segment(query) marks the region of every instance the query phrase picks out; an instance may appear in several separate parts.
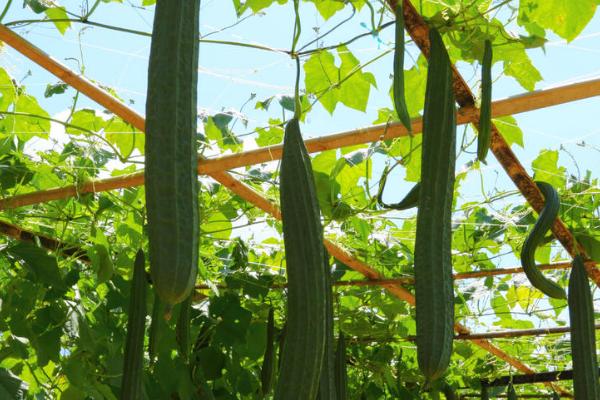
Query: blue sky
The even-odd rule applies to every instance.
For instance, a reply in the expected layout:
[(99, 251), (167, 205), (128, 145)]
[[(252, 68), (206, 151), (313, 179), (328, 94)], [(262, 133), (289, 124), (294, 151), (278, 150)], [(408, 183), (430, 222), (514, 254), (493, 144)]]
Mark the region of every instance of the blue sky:
[[(54, 57), (74, 69), (80, 69), (80, 59), (84, 61), (86, 77), (115, 88), (124, 99), (134, 101), (133, 107), (143, 114), (146, 82), (146, 72), (149, 42), (147, 38), (107, 30), (76, 25), (63, 37), (49, 24), (36, 24), (17, 30)], [(284, 54), (213, 44), (202, 44), (200, 52), (199, 106), (211, 113), (223, 110), (236, 112), (254, 92), (258, 101), (278, 93), (291, 94), (296, 65)], [(519, 124), (524, 131), (526, 150), (515, 149), (526, 165), (543, 148), (558, 148), (561, 144), (576, 152), (581, 152), (582, 148), (574, 143), (583, 138), (588, 144), (599, 145), (594, 120), (598, 99), (592, 99), (517, 116)], [(536, 87), (541, 89), (563, 83), (600, 76), (600, 42), (595, 34), (600, 32), (600, 17), (596, 16), (579, 38), (569, 45), (553, 36), (544, 53), (541, 49), (530, 50), (530, 56), (544, 78)], [(309, 115), (303, 131), (307, 138), (369, 125), (376, 119), (378, 108), (391, 106), (388, 95), (392, 58), (391, 54), (367, 67), (378, 79), (379, 89), (372, 91), (367, 112), (363, 113), (339, 105), (333, 117), (320, 107)], [(263, 44), (278, 48), (290, 48), (293, 15), (292, 6), (275, 5), (268, 9), (266, 15), (250, 17), (234, 28), (210, 36), (210, 38)], [(149, 32), (152, 24), (152, 10), (118, 4), (102, 4), (92, 20)], [(34, 73), (23, 81), (30, 91), (40, 93), (47, 83), (56, 80), (13, 51), (7, 50), (0, 61), (19, 80), (30, 70)], [(203, 35), (237, 22), (231, 1), (204, 0), (201, 12), (201, 31)], [(326, 30), (350, 14), (349, 8), (325, 23), (310, 3), (301, 3), (304, 25), (302, 44), (314, 38), (314, 27)], [(381, 34), (382, 44), (370, 37), (356, 41), (350, 49), (360, 60), (366, 60), (386, 49), (392, 43), (393, 31), (389, 28)], [(369, 23), (368, 13), (363, 12), (325, 40), (329, 45), (367, 30), (361, 23)], [(518, 94), (524, 91), (512, 78), (501, 77), (494, 85), (494, 99)], [(269, 117), (280, 115), (253, 109), (253, 103), (246, 106), (243, 111), (249, 121), (248, 131), (267, 124)], [(62, 99), (54, 97), (43, 104), (52, 114), (63, 111), (69, 99), (64, 95)], [(461, 70), (476, 92), (478, 75), (472, 66), (461, 65)], [(16, 5), (5, 18), (5, 22), (33, 16)], [(582, 158), (585, 168), (593, 165), (595, 150), (586, 149)], [(64, 5), (76, 11), (80, 1), (64, 1)], [(498, 170), (498, 165), (492, 161), (487, 169)], [(413, 56), (418, 53), (414, 47), (408, 50)], [(238, 123), (238, 134), (245, 132)]]

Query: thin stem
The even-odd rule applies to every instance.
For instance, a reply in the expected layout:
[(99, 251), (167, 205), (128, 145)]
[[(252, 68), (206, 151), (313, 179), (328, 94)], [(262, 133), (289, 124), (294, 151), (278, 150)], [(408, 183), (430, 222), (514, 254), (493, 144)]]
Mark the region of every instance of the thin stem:
[(83, 21), (87, 21), (91, 15), (95, 12), (96, 9), (99, 5), (101, 0), (96, 0), (92, 7), (88, 10), (86, 14), (81, 17), (81, 18)]
[(1, 14), (0, 15), (0, 22), (1, 22), (7, 13), (12, 3), (12, 0), (8, 0)]
[(204, 35), (201, 35), (201, 38), (205, 38), (211, 35), (215, 34), (220, 33), (226, 30), (234, 27), (240, 24), (246, 20), (256, 15), (257, 14), (250, 14), (238, 20), (234, 23), (219, 29), (217, 29)]
[(300, 118), (302, 114), (301, 105), (300, 95), (299, 91), (300, 77), (300, 59), (297, 57), (295, 58), (296, 62), (296, 71), (295, 94), (295, 104), (294, 117), (298, 119)]
[(301, 32), (301, 25), (299, 11), (299, 0), (294, 0), (295, 23), (294, 27), (294, 31), (292, 47), (290, 52), (292, 56), (295, 56), (295, 51), (297, 43), (298, 43)]
[[(61, 19), (37, 19), (19, 20), (11, 21), (5, 24), (6, 27), (27, 25), (35, 23), (49, 23), (62, 22), (79, 23), (115, 31), (132, 34), (140, 36), (151, 37), (151, 33), (142, 31), (125, 28), (77, 18), (63, 18)], [(250, 48), (267, 51), (290, 55), (291, 54), (288, 50), (274, 48), (264, 45), (246, 43), (230, 41), (203, 39), (199, 39), (199, 43), (207, 43)]]
[(294, 34), (291, 52), (292, 57), (296, 59), (296, 68), (295, 91), (295, 97), (294, 118), (299, 119), (302, 115), (300, 95), (299, 89), (300, 81), (300, 62), (299, 57), (296, 53), (295, 50), (299, 40), (301, 32), (301, 24), (299, 10), (299, 0), (294, 0), (294, 9), (295, 17)]
[[(314, 53), (319, 51), (336, 49), (341, 46), (346, 46), (361, 38), (373, 35), (373, 32), (365, 32), (367, 33), (360, 34), (344, 42), (334, 45), (313, 49), (301, 51), (298, 51), (297, 55), (302, 56)], [(382, 25), (378, 28), (376, 32), (380, 32), (384, 29), (395, 24), (395, 21), (391, 21)]]
[(312, 44), (324, 38), (349, 21), (355, 16), (356, 10), (356, 9), (352, 3), (349, 4), (352, 6), (352, 11), (351, 15), (337, 24), (329, 30), (323, 34), (318, 36), (313, 40), (307, 43), (298, 50), (298, 53), (300, 53), (306, 48)]

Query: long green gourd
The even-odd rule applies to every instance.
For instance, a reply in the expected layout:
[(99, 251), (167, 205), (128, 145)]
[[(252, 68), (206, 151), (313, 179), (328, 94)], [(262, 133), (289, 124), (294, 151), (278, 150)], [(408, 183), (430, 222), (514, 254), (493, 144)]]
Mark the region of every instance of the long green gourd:
[(286, 322), (280, 331), (277, 338), (278, 342), (278, 347), (277, 352), (278, 350), (277, 363), (277, 371), (279, 372), (281, 368), (281, 364), (283, 353), (283, 349), (285, 344), (287, 333), (287, 324)]
[(192, 295), (189, 295), (180, 305), (180, 309), (178, 319), (176, 325), (176, 338), (179, 348), (179, 354), (186, 363), (189, 362), (190, 350), (191, 307), (192, 301)]
[(598, 366), (597, 362), (593, 297), (590, 288), (587, 274), (582, 257), (578, 254), (574, 259), (569, 279), (568, 294), (568, 303), (571, 332), (571, 344), (573, 368), (573, 383), (575, 398), (579, 400), (595, 400), (600, 399), (600, 389), (598, 383)]
[(131, 288), (128, 319), (127, 326), (127, 335), (125, 345), (125, 352), (121, 385), (121, 400), (137, 400), (142, 398), (143, 389), (142, 385), (143, 373), (145, 324), (146, 314), (146, 294), (147, 282), (145, 268), (145, 259), (143, 251), (139, 250), (135, 256), (133, 276), (131, 284)]
[(148, 75), (148, 93), (146, 107), (145, 173), (150, 265), (150, 271), (155, 290), (165, 303), (171, 305), (181, 302), (188, 296), (195, 282), (197, 272), (199, 223), (198, 212), (197, 151), (196, 147), (198, 39), (199, 0), (180, 1), (158, 1), (155, 10)]
[(524, 272), (532, 285), (550, 297), (560, 299), (566, 299), (566, 294), (563, 288), (556, 283), (546, 278), (537, 267), (535, 261), (535, 251), (544, 240), (544, 236), (552, 226), (558, 214), (560, 206), (559, 197), (555, 189), (550, 184), (536, 180), (536, 184), (542, 193), (545, 199), (545, 204), (532, 230), (526, 239), (522, 248), (521, 255), (521, 261)]
[(480, 399), (483, 400), (489, 400), (489, 396), (488, 389), (486, 386), (482, 386), (481, 390), (481, 394)]
[(346, 347), (344, 333), (340, 330), (337, 343), (335, 357), (335, 380), (336, 388), (337, 400), (347, 400), (347, 383), (348, 377), (347, 377), (346, 354)]
[(377, 196), (377, 201), (380, 206), (384, 208), (392, 209), (397, 210), (404, 210), (416, 207), (418, 206), (419, 193), (420, 189), (420, 183), (416, 183), (400, 202), (391, 204), (388, 204), (383, 201), (383, 194), (387, 180), (387, 177), (390, 171), (388, 166), (386, 165), (383, 172), (380, 180), (379, 185)]
[(394, 106), (398, 117), (402, 123), (407, 129), (410, 134), (412, 131), (412, 127), (409, 113), (407, 107), (405, 96), (404, 73), (404, 52), (405, 48), (404, 33), (404, 24), (403, 5), (402, 1), (398, 1), (395, 11), (395, 41), (394, 58), (393, 81), (393, 92)]
[(482, 63), (482, 75), (481, 82), (482, 88), (480, 113), (477, 148), (477, 153), (478, 159), (484, 163), (490, 146), (491, 138), (491, 110), (492, 88), (492, 82), (491, 71), (493, 54), (490, 40), (485, 40), (484, 47), (484, 51)]
[(319, 391), (317, 396), (317, 400), (336, 400), (335, 371), (335, 350), (334, 327), (333, 302), (333, 298), (331, 282), (331, 268), (329, 262), (329, 255), (325, 247), (323, 250), (324, 254), (323, 267), (327, 275), (326, 308), (325, 314), (326, 316), (326, 336), (325, 349), (319, 385)]
[(326, 307), (327, 275), (323, 266), (323, 234), (311, 163), (301, 135), (298, 119), (293, 117), (288, 123), (285, 130), (280, 176), (280, 200), (288, 282), (287, 301), (287, 333), (275, 395), (275, 400), (300, 400), (315, 399), (318, 389), (326, 339)]
[(275, 351), (274, 353), (275, 337), (274, 310), (271, 306), (268, 313), (267, 324), (266, 343), (265, 352), (263, 358), (263, 363), (261, 369), (261, 390), (263, 398), (267, 396), (270, 393), (273, 379), (274, 367), (274, 363)]
[(507, 400), (517, 400), (517, 395), (512, 383), (509, 383), (507, 390)]
[(441, 37), (437, 31), (431, 28), (429, 35), (431, 45), (427, 79), (423, 125), (421, 184), (417, 222), (415, 248), (415, 279), (417, 346), (417, 356), (420, 369), (430, 383), (440, 377), (448, 367), (452, 350), (454, 315), (454, 300), (451, 257), (451, 220), (454, 184), (456, 132), (456, 108), (452, 86), (452, 73), (450, 61)]
[(448, 383), (444, 383), (442, 387), (442, 392), (443, 392), (446, 399), (447, 400), (458, 400), (458, 396), (457, 396), (455, 391)]

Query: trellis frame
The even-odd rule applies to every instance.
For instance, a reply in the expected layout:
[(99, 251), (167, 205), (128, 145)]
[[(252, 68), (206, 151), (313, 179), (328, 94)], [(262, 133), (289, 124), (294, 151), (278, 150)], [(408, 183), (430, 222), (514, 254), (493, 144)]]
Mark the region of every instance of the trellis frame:
[[(492, 102), (492, 117), (507, 116), (589, 98), (600, 95), (600, 78), (561, 86), (549, 89), (523, 93), (519, 95)], [(85, 182), (79, 185), (70, 185), (27, 193), (0, 200), (0, 210), (15, 208), (83, 195), (89, 193), (96, 193), (144, 185), (144, 172), (137, 172), (119, 176)], [(401, 122), (392, 122), (328, 135), (321, 137), (304, 140), (308, 152), (313, 153), (407, 136), (408, 132)], [(210, 158), (198, 159), (198, 174), (207, 175), (211, 173), (280, 160), (282, 152), (283, 145), (273, 145), (252, 150)], [(466, 124), (471, 123), (476, 112), (472, 106), (458, 108), (457, 124)], [(412, 131), (419, 134), (422, 130), (422, 118), (416, 118), (412, 121)], [(0, 36), (4, 33), (0, 25)]]
[[(141, 131), (144, 131), (144, 120), (142, 116), (92, 83), (74, 73), (28, 42), (4, 26), (0, 24), (0, 39), (39, 65), (111, 111)], [(539, 212), (545, 203), (541, 194), (495, 126), (492, 124), (492, 137), (491, 150), (522, 193), (535, 210)], [(277, 206), (245, 184), (237, 180), (223, 170), (211, 170), (209, 166), (205, 171), (210, 176), (242, 198), (278, 219), (280, 215)], [(408, 0), (404, 0), (404, 15), (406, 29), (425, 56), (428, 56), (429, 45), (428, 40), (428, 28), (423, 19)], [(461, 107), (460, 119), (466, 123), (470, 122), (476, 125), (479, 119), (479, 110), (474, 106), (475, 100), (468, 86), (453, 66), (454, 88), (457, 101)], [(355, 258), (346, 251), (329, 240), (325, 240), (325, 244), (330, 254), (370, 279), (381, 279), (380, 274), (367, 264)], [(519, 370), (528, 374), (534, 373), (529, 367), (504, 352), (485, 339), (474, 339), (474, 343), (507, 362)], [(583, 247), (575, 249), (573, 236), (561, 221), (557, 220), (553, 227), (553, 233), (571, 255), (577, 251), (585, 255)], [(407, 290), (398, 284), (382, 281), (378, 284), (385, 288), (395, 296), (414, 305), (414, 296)], [(589, 276), (600, 286), (600, 273), (593, 263), (587, 262), (586, 267)], [(459, 334), (466, 335), (470, 333), (466, 327), (456, 322), (455, 329)], [(0, 209), (11, 206), (11, 199), (0, 202)], [(397, 6), (396, 0), (387, 0), (387, 4), (393, 9)], [(593, 80), (589, 85), (597, 92), (599, 83)], [(100, 183), (93, 183), (90, 192), (96, 192)], [(82, 192), (76, 190), (65, 197), (72, 197)], [(589, 97), (580, 93), (572, 99)], [(527, 110), (532, 110), (540, 107), (530, 105)], [(109, 184), (104, 190), (116, 189)], [(565, 391), (558, 388), (563, 395), (570, 395)], [(211, 163), (204, 159), (200, 161), (207, 165)], [(548, 102), (548, 106), (562, 102)], [(403, 136), (400, 128), (396, 136)], [(318, 149), (308, 143), (313, 151)], [(416, 120), (414, 128), (421, 122)], [(12, 205), (16, 204), (14, 197)]]

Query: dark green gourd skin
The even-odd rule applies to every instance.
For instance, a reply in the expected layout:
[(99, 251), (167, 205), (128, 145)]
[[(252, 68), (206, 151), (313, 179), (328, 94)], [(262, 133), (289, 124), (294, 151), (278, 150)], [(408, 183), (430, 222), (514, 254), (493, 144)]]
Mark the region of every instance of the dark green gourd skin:
[(274, 309), (270, 307), (267, 322), (266, 346), (261, 369), (261, 386), (262, 396), (265, 397), (270, 393), (274, 374), (274, 364), (275, 350), (274, 352), (275, 338)]
[(399, 210), (405, 210), (419, 206), (418, 205), (419, 196), (420, 188), (420, 183), (416, 183), (400, 202), (396, 203), (388, 204), (383, 201), (383, 194), (387, 180), (387, 178), (389, 169), (387, 165), (383, 171), (379, 186), (377, 197), (377, 202), (381, 207), (390, 209)]
[(489, 400), (489, 397), (488, 388), (485, 386), (484, 385), (481, 389), (481, 395), (480, 399), (483, 400)]
[(335, 349), (334, 326), (333, 303), (333, 298), (331, 282), (331, 269), (329, 263), (329, 255), (325, 247), (323, 250), (324, 254), (323, 267), (325, 269), (327, 276), (326, 301), (326, 337), (325, 348), (319, 386), (319, 391), (317, 396), (317, 400), (337, 400), (335, 381)]
[(491, 68), (493, 55), (491, 42), (485, 39), (484, 52), (482, 63), (482, 90), (480, 114), (477, 148), (477, 154), (480, 161), (485, 162), (486, 157), (490, 146), (491, 136), (491, 109), (492, 85)]
[(510, 384), (508, 385), (507, 394), (507, 400), (517, 400), (517, 397), (516, 393), (512, 384)]
[(546, 278), (537, 267), (535, 261), (535, 252), (537, 248), (544, 241), (544, 237), (553, 224), (558, 214), (560, 203), (558, 195), (555, 189), (549, 184), (545, 182), (537, 181), (535, 182), (545, 198), (545, 205), (534, 227), (526, 239), (521, 252), (521, 262), (525, 273), (532, 285), (548, 296), (559, 299), (566, 299), (566, 294), (563, 288), (554, 282)]
[(288, 281), (287, 300), (287, 336), (284, 345), (279, 377), (275, 392), (275, 400), (300, 400), (315, 399), (318, 391), (326, 339), (326, 298), (327, 276), (323, 267), (323, 234), (311, 163), (301, 136), (298, 120), (294, 118), (288, 122), (285, 131), (280, 176), (280, 199)]
[(144, 345), (146, 310), (146, 296), (147, 282), (145, 268), (145, 259), (143, 251), (139, 250), (136, 255), (134, 263), (134, 271), (131, 285), (131, 289), (127, 327), (127, 332), (121, 389), (121, 400), (137, 400), (142, 398), (143, 389)]
[(404, 52), (405, 48), (404, 41), (404, 24), (403, 5), (402, 1), (398, 1), (395, 12), (395, 42), (394, 59), (393, 82), (393, 93), (394, 105), (397, 116), (410, 134), (412, 131), (412, 127), (409, 113), (407, 107), (405, 98), (404, 69)]
[(458, 400), (458, 395), (457, 397), (456, 393), (452, 387), (446, 383), (444, 383), (444, 385), (442, 387), (442, 392), (443, 392), (446, 399), (447, 400)]
[(422, 165), (415, 247), (415, 279), (417, 346), (418, 363), (421, 371), (430, 382), (442, 375), (448, 366), (452, 350), (454, 314), (454, 300), (451, 259), (451, 220), (454, 184), (455, 178), (456, 108), (452, 86), (452, 73), (450, 61), (439, 33), (430, 28), (430, 40), (431, 46), (427, 81), (423, 124)]
[(346, 347), (344, 333), (340, 331), (337, 343), (335, 357), (335, 380), (336, 388), (337, 400), (347, 400), (347, 380), (346, 353)]
[(146, 200), (148, 224), (150, 270), (155, 290), (164, 302), (171, 305), (183, 301), (189, 294), (195, 282), (197, 271), (199, 222), (198, 215), (197, 152), (196, 147), (198, 36), (199, 0), (180, 1), (158, 1), (156, 5), (148, 75), (148, 95), (146, 105), (146, 137), (145, 148)]
[(178, 319), (176, 325), (176, 340), (178, 344), (180, 357), (187, 363), (188, 361), (189, 363), (190, 347), (191, 312), (192, 296), (190, 294), (180, 305), (180, 309)]
[(574, 259), (569, 280), (568, 302), (571, 332), (571, 342), (573, 369), (573, 383), (575, 398), (579, 400), (595, 400), (600, 399), (600, 388), (598, 384), (598, 366), (597, 362), (593, 297), (590, 288), (587, 274), (582, 257), (577, 255)]

